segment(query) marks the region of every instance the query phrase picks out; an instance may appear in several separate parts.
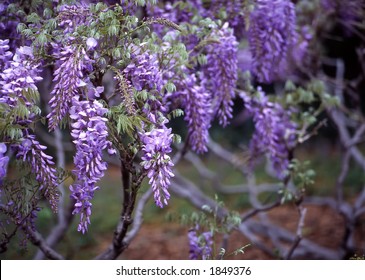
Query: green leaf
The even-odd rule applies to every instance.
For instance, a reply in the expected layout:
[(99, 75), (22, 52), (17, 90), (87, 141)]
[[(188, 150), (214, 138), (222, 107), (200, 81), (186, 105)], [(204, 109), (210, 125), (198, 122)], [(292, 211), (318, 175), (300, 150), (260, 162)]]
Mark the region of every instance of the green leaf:
[(197, 58), (200, 65), (206, 65), (207, 63), (207, 59), (206, 55), (202, 54), (198, 55), (198, 58)]
[(180, 117), (184, 115), (184, 111), (180, 109), (176, 109), (171, 112), (171, 113), (174, 119), (175, 118)]
[(173, 134), (173, 142), (177, 144), (180, 144), (181, 142), (181, 136), (177, 134)]
[(129, 129), (133, 128), (132, 124), (129, 119), (128, 116), (122, 114), (118, 116), (117, 125), (117, 131), (119, 135), (121, 132), (126, 133), (127, 129)]
[(107, 7), (104, 3), (100, 2), (98, 2), (95, 7), (95, 11), (96, 13), (100, 11), (105, 10)]
[(296, 87), (294, 83), (290, 80), (288, 80), (285, 85), (285, 91), (290, 92), (292, 92), (296, 90)]
[(52, 10), (48, 8), (45, 8), (43, 12), (43, 17), (48, 18), (52, 16)]
[(40, 22), (40, 17), (35, 13), (31, 13), (33, 14), (28, 15), (26, 19), (26, 20), (28, 23), (32, 23), (36, 24)]
[(18, 33), (22, 33), (23, 30), (26, 29), (26, 25), (23, 23), (19, 23), (17, 26), (17, 31)]
[(303, 89), (299, 89), (298, 91), (299, 95), (299, 98), (300, 102), (303, 102), (308, 104), (313, 102), (315, 99), (313, 93), (311, 91), (307, 91)]
[(144, 6), (146, 3), (146, 1), (144, 0), (136, 0), (137, 5), (142, 6)]
[(43, 32), (41, 33), (36, 37), (35, 42), (36, 45), (43, 46), (47, 43), (47, 38), (45, 33)]
[(113, 58), (117, 60), (117, 59), (121, 58), (122, 54), (122, 53), (120, 48), (115, 48), (112, 50), (112, 54)]
[(166, 90), (170, 93), (174, 92), (176, 91), (176, 87), (174, 83), (170, 82), (168, 82), (165, 86)]
[(32, 30), (27, 28), (27, 29), (22, 30), (22, 35), (23, 35), (28, 38), (32, 36), (33, 35), (33, 31)]

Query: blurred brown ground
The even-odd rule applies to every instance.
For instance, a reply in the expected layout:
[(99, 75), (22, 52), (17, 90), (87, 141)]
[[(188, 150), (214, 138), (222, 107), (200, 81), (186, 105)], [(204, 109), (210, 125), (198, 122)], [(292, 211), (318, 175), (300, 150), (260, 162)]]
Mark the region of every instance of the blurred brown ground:
[[(187, 236), (188, 228), (176, 224), (164, 223), (157, 224), (147, 224), (143, 225), (139, 233), (127, 249), (119, 259), (144, 260), (181, 260), (188, 259), (188, 241)], [(323, 246), (334, 249), (339, 248), (344, 234), (344, 225), (342, 217), (330, 208), (322, 206), (308, 206), (303, 232), (305, 237)], [(284, 206), (273, 210), (269, 212), (271, 222), (284, 227), (292, 232), (296, 231), (298, 219), (298, 215), (293, 214), (294, 209), (288, 206)], [(228, 259), (274, 259), (254, 246), (251, 246), (246, 249), (244, 254), (229, 257)], [(231, 236), (227, 253), (249, 243), (240, 233), (234, 232)], [(362, 220), (364, 221), (358, 228), (357, 237), (357, 243), (359, 249), (365, 247), (365, 215)], [(105, 239), (100, 245), (100, 251), (104, 249), (109, 245), (110, 239)], [(268, 245), (267, 240), (262, 240)], [(358, 252), (359, 256), (364, 253)]]

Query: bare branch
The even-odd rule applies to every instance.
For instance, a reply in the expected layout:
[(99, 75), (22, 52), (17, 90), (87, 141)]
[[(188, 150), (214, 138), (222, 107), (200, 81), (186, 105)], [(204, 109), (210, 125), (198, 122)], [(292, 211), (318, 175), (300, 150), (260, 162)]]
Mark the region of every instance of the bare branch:
[[(123, 191), (124, 195), (123, 200), (123, 209), (116, 229), (114, 233), (113, 243), (102, 253), (95, 258), (98, 259), (116, 259), (127, 247), (129, 243), (126, 238), (129, 226), (131, 225), (133, 221), (132, 214), (134, 210), (138, 189), (140, 186), (144, 177), (146, 176), (146, 171), (144, 170), (138, 175), (134, 173), (130, 180), (130, 175), (129, 170), (126, 169), (123, 159), (121, 161), (121, 168), (123, 187)], [(132, 238), (133, 234), (129, 237)]]
[(142, 196), (139, 200), (137, 204), (137, 206), (135, 210), (135, 214), (134, 219), (131, 230), (129, 231), (128, 232), (125, 238), (125, 243), (129, 243), (134, 239), (141, 227), (143, 220), (143, 211), (146, 204), (151, 197), (151, 196), (153, 192), (152, 188), (149, 188)]
[(356, 211), (355, 215), (360, 215), (356, 213), (360, 210), (361, 210), (361, 207), (364, 206), (365, 206), (365, 186), (364, 186), (362, 191), (361, 193), (356, 200), (354, 205), (355, 213)]
[(36, 246), (40, 248), (40, 249), (47, 258), (52, 259), (56, 259), (60, 260), (65, 258), (64, 257), (50, 247), (39, 232), (35, 231), (33, 231), (27, 226), (25, 226), (21, 229), (29, 236), (29, 240)]
[(247, 172), (244, 160), (241, 159), (234, 154), (223, 148), (222, 146), (215, 142), (210, 138), (207, 145), (212, 153), (213, 153), (225, 161), (230, 164), (235, 168), (240, 171), (246, 176), (248, 172)]
[(287, 260), (291, 259), (292, 256), (295, 250), (299, 245), (299, 244), (303, 237), (302, 235), (302, 231), (304, 227), (305, 223), (304, 222), (307, 210), (307, 209), (302, 207), (302, 205), (298, 205), (298, 210), (300, 217), (298, 223), (296, 234), (296, 237), (290, 249), (289, 249), (287, 254), (286, 257)]
[(246, 214), (242, 215), (242, 222), (243, 222), (251, 218), (257, 214), (261, 212), (266, 212), (273, 209), (274, 208), (278, 207), (281, 204), (279, 200), (269, 205), (258, 208), (253, 209), (249, 210)]
[[(292, 255), (292, 258), (298, 258), (309, 255), (313, 258), (318, 259), (342, 259), (343, 251), (337, 251), (326, 248), (319, 245), (307, 239), (303, 238), (298, 246)], [(295, 239), (295, 235), (288, 231), (282, 228), (267, 222), (261, 222), (251, 221), (246, 222), (246, 226), (253, 232), (264, 237), (269, 237), (269, 232), (274, 234), (285, 244), (289, 243), (293, 243)]]
[[(246, 193), (250, 192), (249, 184), (245, 184), (228, 186), (222, 185), (217, 175), (206, 167), (203, 161), (196, 155), (190, 152), (186, 154), (185, 159), (192, 163), (201, 176), (206, 179), (211, 180), (212, 186), (217, 192), (222, 193), (229, 194), (242, 193)], [(266, 192), (277, 192), (281, 187), (276, 183), (271, 184), (269, 183), (262, 183), (264, 184), (255, 185), (255, 187), (259, 193)], [(225, 149), (221, 146), (222, 151)], [(227, 150), (226, 153), (230, 153)]]

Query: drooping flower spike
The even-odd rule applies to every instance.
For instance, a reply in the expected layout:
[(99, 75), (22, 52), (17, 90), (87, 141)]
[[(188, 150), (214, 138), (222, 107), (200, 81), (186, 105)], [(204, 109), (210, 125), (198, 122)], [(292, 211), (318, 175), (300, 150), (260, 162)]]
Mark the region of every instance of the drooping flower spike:
[(76, 153), (74, 160), (75, 167), (73, 171), (77, 178), (75, 183), (70, 186), (71, 196), (76, 202), (73, 214), (80, 214), (80, 221), (78, 230), (85, 234), (90, 223), (90, 218), (92, 206), (91, 202), (95, 191), (99, 188), (96, 184), (104, 175), (104, 173), (107, 168), (107, 164), (102, 158), (103, 150), (107, 150), (111, 155), (116, 152), (112, 149), (111, 142), (107, 139), (108, 133), (106, 124), (107, 119), (103, 117), (107, 111), (98, 100), (90, 101), (80, 101), (77, 95), (72, 100), (72, 106), (70, 110), (70, 117), (72, 120), (72, 130), (71, 135), (76, 146)]

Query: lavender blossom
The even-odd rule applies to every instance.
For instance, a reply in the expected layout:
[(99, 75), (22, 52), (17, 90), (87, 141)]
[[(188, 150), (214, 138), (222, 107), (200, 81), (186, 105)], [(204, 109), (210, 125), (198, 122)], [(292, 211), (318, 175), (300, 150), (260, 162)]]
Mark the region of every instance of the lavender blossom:
[(73, 214), (80, 214), (80, 222), (77, 230), (86, 233), (90, 219), (92, 205), (90, 201), (93, 197), (95, 192), (99, 187), (95, 184), (104, 176), (104, 172), (107, 168), (107, 164), (102, 158), (102, 154), (103, 150), (107, 149), (109, 153), (115, 153), (111, 146), (111, 142), (107, 140), (108, 133), (106, 124), (107, 119), (103, 117), (107, 111), (98, 100), (90, 101), (79, 101), (79, 97), (75, 96), (72, 100), (72, 106), (70, 110), (70, 117), (72, 120), (72, 130), (71, 135), (76, 146), (76, 154), (74, 158), (75, 169), (73, 171), (77, 178), (77, 183), (70, 185), (71, 197), (76, 200), (75, 206)]
[[(19, 99), (23, 100), (27, 106), (32, 107), (31, 100), (26, 100), (23, 91), (26, 90), (32, 90), (37, 91), (36, 83), (43, 79), (39, 75), (41, 70), (38, 68), (40, 64), (32, 64), (33, 57), (32, 48), (24, 46), (18, 48), (15, 53), (12, 60), (0, 75), (0, 100), (10, 106), (15, 107)], [(9, 53), (5, 55), (10, 56)]]
[(171, 167), (174, 165), (168, 155), (172, 150), (171, 148), (172, 138), (171, 130), (164, 126), (160, 128), (155, 128), (148, 132), (140, 133), (140, 136), (143, 144), (142, 149), (144, 153), (142, 157), (143, 162), (141, 163), (144, 169), (148, 171), (147, 175), (149, 179), (149, 183), (154, 191), (154, 197), (156, 205), (162, 208), (167, 205), (170, 197), (168, 190), (170, 183), (170, 178), (174, 176), (172, 172)]
[(0, 40), (0, 69), (5, 69), (9, 66), (10, 62), (11, 59), (13, 55), (9, 49), (9, 40)]
[(9, 161), (9, 157), (4, 155), (6, 153), (7, 149), (6, 145), (4, 143), (0, 143), (0, 187), (2, 184), (2, 179), (6, 177), (7, 170), (7, 166)]
[(213, 243), (212, 238), (213, 237), (211, 232), (210, 231), (206, 232), (204, 232), (199, 236), (198, 237), (197, 232), (199, 228), (197, 225), (195, 228), (189, 230), (188, 236), (189, 242), (189, 259), (193, 260), (204, 259), (202, 260), (211, 259), (212, 257), (212, 247)]
[(36, 140), (34, 135), (28, 134), (24, 138), (20, 144), (12, 145), (16, 152), (16, 158), (28, 162), (31, 166), (31, 170), (35, 175), (37, 180), (40, 185), (40, 190), (43, 191), (45, 196), (48, 200), (53, 210), (56, 211), (58, 203), (59, 195), (57, 188), (58, 184), (57, 172), (54, 166), (53, 158), (45, 153), (46, 147), (42, 145)]
[(292, 47), (296, 40), (295, 21), (296, 23), (295, 6), (290, 0), (257, 0), (255, 8), (250, 17), (249, 38), (250, 48), (253, 58), (252, 70), (260, 82), (270, 82), (277, 78), (282, 72), (286, 70), (286, 63), (288, 50)]
[[(195, 9), (201, 16), (207, 15), (206, 11), (203, 7), (201, 0), (185, 1), (185, 5), (173, 5), (180, 1), (178, 0), (172, 0), (163, 3), (159, 5), (152, 6), (152, 5), (147, 6), (147, 13), (149, 17), (156, 18), (160, 18), (167, 19), (172, 22), (177, 24), (181, 23), (190, 22), (195, 13), (194, 12)], [(165, 35), (165, 26), (161, 24), (154, 24), (153, 27), (154, 32), (161, 36), (161, 37)]]
[(124, 12), (126, 12), (130, 14), (135, 14), (137, 12), (138, 8), (138, 6), (134, 3), (132, 2), (134, 1), (126, 0), (121, 0), (119, 1), (121, 6), (122, 7)]
[(83, 48), (77, 48), (74, 46), (67, 46), (60, 52), (59, 61), (59, 65), (54, 74), (55, 75), (53, 81), (57, 82), (51, 93), (53, 96), (49, 102), (52, 111), (46, 116), (49, 120), (49, 129), (51, 130), (56, 127), (69, 110), (73, 96), (77, 95), (79, 88), (87, 85), (82, 81), (83, 75), (83, 70), (91, 70), (91, 61)]
[(241, 95), (245, 102), (245, 106), (249, 113), (253, 115), (253, 119), (255, 126), (255, 131), (250, 144), (251, 158), (252, 160), (264, 153), (268, 153), (274, 168), (279, 178), (283, 178), (288, 167), (289, 163), (289, 151), (295, 146), (296, 132), (296, 125), (290, 119), (287, 111), (284, 110), (279, 104), (270, 102), (268, 98), (260, 88), (258, 88), (257, 96), (252, 97), (245, 94)]
[[(19, 47), (16, 51), (11, 62), (8, 64), (8, 68), (4, 69), (1, 75), (0, 84), (1, 88), (0, 95), (0, 101), (5, 103), (11, 108), (16, 108), (20, 100), (29, 110), (33, 105), (33, 100), (27, 100), (24, 94), (24, 90), (32, 90), (37, 91), (36, 82), (42, 80), (39, 74), (38, 64), (32, 63), (33, 59), (32, 47)], [(28, 129), (23, 129), (24, 138), (20, 144), (14, 144), (13, 147), (15, 149), (17, 158), (27, 162), (31, 165), (32, 172), (36, 175), (36, 180), (40, 183), (40, 188), (50, 203), (53, 210), (57, 210), (58, 197), (57, 184), (57, 178), (52, 157), (45, 154), (44, 151), (46, 147), (41, 145), (29, 131)], [(22, 119), (16, 116), (15, 123), (20, 126), (27, 126), (31, 122), (35, 115), (28, 110), (27, 115), (28, 119)]]
[(194, 73), (186, 76), (181, 85), (182, 91), (181, 96), (183, 100), (182, 102), (185, 110), (185, 115), (184, 120), (188, 123), (189, 137), (189, 143), (193, 150), (198, 153), (202, 153), (207, 152), (207, 145), (209, 134), (208, 132), (211, 125), (212, 114), (211, 105), (211, 98), (209, 92), (202, 86), (197, 84), (197, 80)]
[(228, 22), (230, 27), (234, 29), (236, 35), (242, 36), (244, 32), (243, 33), (245, 23), (244, 12), (244, 1), (240, 0), (210, 0), (210, 6), (206, 13), (205, 17), (217, 18), (221, 17), (220, 14), (224, 13), (225, 15), (224, 21)]
[(20, 44), (24, 42), (21, 37), (21, 36), (17, 30), (17, 26), (24, 18), (19, 14), (14, 13), (10, 13), (8, 10), (8, 6), (11, 4), (15, 4), (20, 1), (10, 0), (2, 0), (0, 4), (0, 30), (1, 38), (11, 38), (8, 43), (10, 48), (10, 51), (15, 51), (15, 50)]
[(144, 53), (133, 56), (131, 62), (124, 70), (121, 76), (115, 76), (120, 86), (119, 89), (123, 89), (123, 87), (128, 91), (122, 92), (122, 98), (129, 101), (126, 104), (128, 111), (133, 111), (132, 107), (133, 101), (132, 102), (133, 96), (125, 87), (129, 87), (126, 82), (121, 83), (124, 77), (128, 80), (128, 84), (136, 89), (137, 91), (146, 90), (153, 95), (153, 98), (149, 98), (143, 108), (143, 111), (151, 122), (155, 122), (156, 116), (160, 112), (166, 112), (167, 109), (161, 101), (162, 97), (162, 91), (164, 83), (162, 74), (159, 68), (158, 60), (155, 55)]
[(229, 122), (228, 120), (232, 118), (232, 113), (233, 99), (235, 96), (235, 87), (237, 80), (237, 64), (238, 66), (237, 49), (238, 43), (231, 29), (229, 29), (227, 24), (225, 24), (222, 29), (216, 31), (213, 35), (220, 43), (208, 46), (207, 65), (204, 70), (205, 76), (209, 79), (208, 83), (210, 91), (213, 93), (214, 103), (213, 113), (218, 115), (220, 125), (226, 126)]
[(134, 87), (139, 91), (145, 89), (150, 91), (153, 90), (161, 91), (163, 84), (162, 75), (159, 69), (158, 61), (155, 56), (147, 53), (139, 53), (141, 54), (134, 55), (130, 64), (126, 67), (124, 71), (123, 71), (126, 76), (131, 82)]
[(302, 27), (298, 33), (298, 39), (296, 43), (296, 45), (292, 50), (291, 54), (292, 58), (296, 65), (301, 65), (301, 67), (306, 66), (310, 60), (309, 53), (309, 47), (313, 38), (312, 31), (308, 25)]
[(90, 16), (92, 15), (91, 14), (88, 7), (84, 4), (83, 4), (81, 0), (80, 4), (76, 5), (62, 5), (59, 9), (58, 20), (59, 18), (59, 26), (63, 27), (65, 33), (71, 33), (80, 25), (90, 25), (91, 21)]

